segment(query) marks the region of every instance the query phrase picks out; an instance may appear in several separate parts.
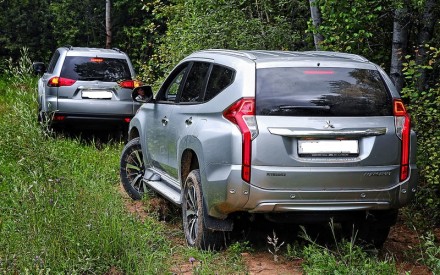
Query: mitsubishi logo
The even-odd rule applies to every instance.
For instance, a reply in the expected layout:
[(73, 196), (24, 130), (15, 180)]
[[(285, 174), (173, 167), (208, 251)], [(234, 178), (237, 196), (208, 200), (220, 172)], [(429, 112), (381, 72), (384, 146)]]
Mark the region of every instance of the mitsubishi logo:
[(330, 120), (326, 120), (325, 123), (326, 121), (326, 126), (325, 124), (324, 128), (329, 129), (335, 128), (333, 127), (335, 126), (331, 124)]

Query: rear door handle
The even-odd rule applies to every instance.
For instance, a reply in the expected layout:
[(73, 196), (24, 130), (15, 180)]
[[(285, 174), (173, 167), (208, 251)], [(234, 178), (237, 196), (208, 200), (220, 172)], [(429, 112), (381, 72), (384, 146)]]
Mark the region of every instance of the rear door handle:
[(169, 120), (166, 116), (163, 118), (162, 119), (162, 125), (165, 126), (168, 124)]
[(190, 125), (192, 124), (192, 117), (189, 118), (185, 120), (185, 124), (189, 126)]

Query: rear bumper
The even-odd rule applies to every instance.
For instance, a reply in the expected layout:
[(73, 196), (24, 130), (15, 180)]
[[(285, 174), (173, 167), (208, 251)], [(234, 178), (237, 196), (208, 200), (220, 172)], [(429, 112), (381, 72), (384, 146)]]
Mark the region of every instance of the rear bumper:
[(68, 125), (87, 126), (89, 125), (95, 127), (106, 127), (109, 125), (128, 125), (131, 120), (134, 116), (132, 114), (122, 115), (113, 115), (101, 114), (103, 115), (96, 114), (90, 115), (92, 114), (74, 114), (59, 112), (55, 112), (52, 121), (52, 125)]
[[(397, 209), (406, 205), (414, 198), (416, 191), (418, 179), (418, 170), (415, 166), (411, 166), (409, 178), (390, 187), (385, 189), (363, 189), (319, 190), (295, 190), (294, 188), (281, 190), (267, 189), (260, 188), (242, 181), (240, 167), (233, 166), (229, 174), (227, 182), (223, 185), (218, 181), (213, 184), (207, 183), (203, 188), (211, 189), (206, 194), (216, 190), (215, 195), (207, 197), (207, 205), (209, 210), (209, 214), (217, 218), (226, 218), (229, 213), (240, 211), (245, 211), (251, 213), (301, 213), (308, 212), (312, 213), (327, 212), (381, 210)], [(224, 199), (220, 194), (225, 194)]]

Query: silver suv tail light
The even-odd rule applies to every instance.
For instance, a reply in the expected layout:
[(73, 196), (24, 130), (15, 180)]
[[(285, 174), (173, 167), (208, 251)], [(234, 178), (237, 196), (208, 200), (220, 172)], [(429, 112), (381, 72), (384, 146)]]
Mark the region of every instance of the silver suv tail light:
[(403, 181), (407, 179), (409, 175), (409, 162), (410, 140), (410, 131), (411, 133), (410, 124), (410, 119), (409, 115), (406, 111), (405, 107), (401, 99), (394, 99), (393, 104), (393, 111), (395, 118), (395, 126), (396, 134), (402, 142), (401, 145), (401, 151), (400, 174), (400, 181)]
[(249, 183), (251, 174), (251, 164), (252, 144), (252, 140), (258, 136), (258, 130), (255, 115), (255, 98), (242, 98), (234, 103), (228, 108), (223, 112), (223, 116), (237, 126), (242, 134), (242, 179)]

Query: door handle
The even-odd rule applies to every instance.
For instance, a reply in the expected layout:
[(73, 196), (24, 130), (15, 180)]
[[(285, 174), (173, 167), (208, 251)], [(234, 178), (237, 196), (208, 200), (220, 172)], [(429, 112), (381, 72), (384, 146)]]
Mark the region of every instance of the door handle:
[(169, 120), (166, 116), (163, 118), (162, 119), (162, 125), (165, 126), (168, 124)]
[(185, 124), (189, 126), (190, 125), (192, 124), (192, 117), (189, 118), (185, 120)]

